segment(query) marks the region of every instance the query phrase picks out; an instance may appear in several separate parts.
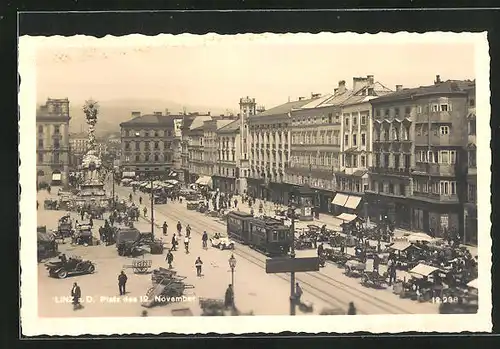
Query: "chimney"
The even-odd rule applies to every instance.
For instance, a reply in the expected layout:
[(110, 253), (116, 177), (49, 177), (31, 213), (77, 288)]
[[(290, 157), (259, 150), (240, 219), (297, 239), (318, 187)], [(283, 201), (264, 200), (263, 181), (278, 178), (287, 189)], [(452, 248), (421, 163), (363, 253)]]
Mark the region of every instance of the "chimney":
[(319, 93), (311, 93), (311, 99), (318, 98), (322, 95)]
[(301, 101), (305, 99), (305, 97), (299, 97), (298, 100)]
[(170, 115), (170, 113), (168, 108), (166, 108), (165, 111), (165, 115)]
[(441, 83), (440, 75), (436, 75), (436, 79), (434, 83), (434, 84), (438, 84)]
[(396, 91), (401, 91), (403, 89), (403, 85), (396, 85)]
[(367, 75), (367, 80), (369, 85), (373, 85), (374, 83), (374, 75)]
[(334, 88), (334, 94), (337, 94), (338, 92), (338, 88)]
[(340, 82), (339, 80), (338, 87), (338, 93), (342, 93), (346, 91), (345, 80), (341, 80)]
[(131, 112), (131, 114), (132, 118), (139, 117), (141, 116), (141, 112), (139, 111), (135, 111)]
[(157, 116), (162, 116), (163, 115), (162, 112), (155, 111), (153, 114)]

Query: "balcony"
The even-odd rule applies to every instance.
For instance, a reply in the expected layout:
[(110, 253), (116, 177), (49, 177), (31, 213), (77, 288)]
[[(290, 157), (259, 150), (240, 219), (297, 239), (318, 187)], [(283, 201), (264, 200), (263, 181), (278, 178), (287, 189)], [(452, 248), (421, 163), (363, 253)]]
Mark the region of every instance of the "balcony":
[(436, 112), (431, 112), (424, 114), (425, 113), (417, 114), (415, 122), (418, 123), (452, 123), (452, 117), (451, 112), (445, 111), (440, 111)]
[(458, 196), (456, 195), (450, 195), (431, 193), (426, 193), (414, 191), (413, 194), (414, 197), (419, 199), (436, 201), (444, 203), (459, 203)]
[(376, 174), (385, 174), (392, 175), (409, 176), (410, 174), (410, 168), (400, 168), (380, 167), (370, 167), (370, 172)]
[(415, 167), (415, 171), (424, 173), (435, 176), (455, 176), (455, 165), (453, 164), (445, 164), (427, 163), (417, 162)]

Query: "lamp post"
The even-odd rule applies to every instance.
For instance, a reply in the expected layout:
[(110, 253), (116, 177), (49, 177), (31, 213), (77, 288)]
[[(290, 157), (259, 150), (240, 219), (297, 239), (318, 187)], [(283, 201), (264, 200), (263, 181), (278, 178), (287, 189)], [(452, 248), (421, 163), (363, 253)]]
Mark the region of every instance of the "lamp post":
[(150, 210), (152, 211), (150, 212), (151, 218), (151, 232), (153, 239), (154, 237), (154, 200), (153, 181), (153, 177), (150, 177), (151, 195)]
[[(293, 192), (291, 197), (292, 201), (289, 206), (288, 215), (291, 220), (290, 233), (291, 242), (290, 243), (290, 258), (293, 259), (295, 258), (295, 206), (293, 202), (295, 198)], [(295, 305), (296, 307), (295, 296), (295, 272), (291, 271), (290, 274), (290, 315), (295, 316), (296, 312)]]
[(232, 254), (228, 261), (231, 269), (231, 283), (233, 290), (233, 294), (232, 305), (234, 308), (234, 270), (236, 266), (236, 259), (233, 254)]

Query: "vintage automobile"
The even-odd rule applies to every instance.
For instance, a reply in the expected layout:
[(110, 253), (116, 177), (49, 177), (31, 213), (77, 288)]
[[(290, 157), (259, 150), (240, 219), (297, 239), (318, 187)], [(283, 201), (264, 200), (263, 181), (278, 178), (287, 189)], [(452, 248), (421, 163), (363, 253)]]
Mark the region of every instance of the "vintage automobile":
[(38, 263), (45, 259), (54, 257), (58, 255), (58, 246), (53, 236), (45, 231), (37, 231), (37, 257)]
[(186, 205), (187, 210), (190, 210), (195, 211), (199, 209), (200, 203), (204, 203), (203, 202), (195, 201), (188, 201), (187, 200)]
[(355, 259), (351, 259), (346, 262), (344, 267), (345, 269), (344, 275), (351, 277), (360, 277), (364, 274), (366, 266), (366, 263), (364, 263), (360, 261)]
[(151, 233), (142, 233), (135, 228), (123, 227), (116, 230), (116, 245), (119, 256), (126, 256), (135, 257), (143, 254), (146, 252), (153, 254), (162, 254), (164, 250), (164, 246), (162, 241), (154, 238)]
[(234, 241), (230, 240), (227, 236), (217, 233), (215, 235), (210, 238), (211, 246), (214, 247), (218, 248), (222, 250), (227, 249), (234, 249), (235, 245)]
[(154, 204), (166, 204), (167, 202), (167, 198), (165, 196), (161, 195), (154, 195)]
[(65, 261), (61, 258), (50, 261), (44, 264), (49, 272), (49, 276), (54, 277), (58, 277), (59, 279), (63, 279), (70, 275), (75, 275), (90, 274), (94, 273), (95, 269), (95, 265), (91, 261), (85, 260), (79, 257), (71, 257)]
[(92, 246), (93, 244), (93, 237), (92, 228), (90, 225), (86, 224), (82, 224), (77, 226), (72, 238), (72, 244), (88, 246)]
[(67, 237), (71, 237), (73, 234), (73, 227), (71, 219), (68, 214), (65, 216), (61, 217), (58, 222), (58, 226), (56, 234), (59, 239), (63, 239)]

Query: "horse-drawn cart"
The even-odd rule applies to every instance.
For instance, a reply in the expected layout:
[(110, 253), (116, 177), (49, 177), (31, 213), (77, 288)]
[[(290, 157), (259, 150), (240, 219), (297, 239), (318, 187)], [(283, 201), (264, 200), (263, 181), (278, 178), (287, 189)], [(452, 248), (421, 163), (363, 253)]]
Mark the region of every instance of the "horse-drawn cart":
[(164, 304), (177, 301), (180, 297), (181, 301), (185, 290), (194, 288), (194, 286), (189, 284), (184, 283), (185, 277), (177, 275), (175, 271), (159, 267), (161, 268), (154, 270), (152, 276), (153, 286), (147, 290), (145, 300), (141, 305), (148, 308), (158, 304)]

